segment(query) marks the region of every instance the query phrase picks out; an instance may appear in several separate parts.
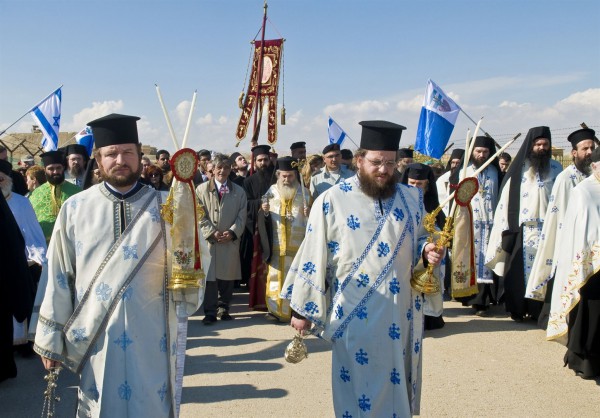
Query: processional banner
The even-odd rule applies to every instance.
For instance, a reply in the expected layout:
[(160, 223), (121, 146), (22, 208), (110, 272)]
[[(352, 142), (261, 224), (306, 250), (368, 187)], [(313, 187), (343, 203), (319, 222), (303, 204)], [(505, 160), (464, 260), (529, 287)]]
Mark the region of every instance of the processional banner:
[(262, 109), (268, 98), (268, 134), (267, 139), (270, 144), (276, 143), (277, 137), (277, 101), (280, 72), (281, 59), (284, 39), (276, 39), (272, 40), (265, 40), (262, 55), (262, 76), (259, 84), (258, 73), (261, 70), (258, 65), (260, 61), (262, 41), (255, 41), (254, 48), (255, 46), (251, 77), (246, 96), (237, 128), (236, 136), (239, 142), (245, 138), (250, 120), (256, 107), (257, 96), (260, 96), (260, 104), (259, 109)]

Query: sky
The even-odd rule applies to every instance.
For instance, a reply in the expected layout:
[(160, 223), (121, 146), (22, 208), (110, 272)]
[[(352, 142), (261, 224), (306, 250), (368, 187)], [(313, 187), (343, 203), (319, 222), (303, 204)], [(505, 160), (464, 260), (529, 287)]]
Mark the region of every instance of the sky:
[[(482, 129), (503, 144), (520, 132), (522, 140), (530, 127), (545, 125), (551, 127), (554, 145), (568, 147), (567, 136), (583, 122), (600, 132), (600, 37), (596, 27), (600, 19), (600, 2), (581, 0), (456, 0), (452, 1), (348, 0), (269, 0), (266, 39), (285, 38), (283, 72), (278, 101), (286, 107), (286, 125), (278, 126), (277, 152), (286, 155), (292, 142), (306, 141), (308, 152), (320, 152), (327, 143), (327, 123), (330, 115), (350, 136), (343, 148), (357, 149), (360, 139), (360, 120), (389, 120), (406, 126), (400, 146), (413, 145), (428, 78), (436, 82), (476, 123), (483, 116)], [(154, 86), (158, 84), (178, 141), (182, 142), (194, 91), (198, 92), (186, 145), (197, 150), (203, 148), (221, 152), (250, 150), (250, 133), (236, 149), (235, 131), (241, 111), (237, 99), (243, 91), (253, 38), (260, 39), (264, 0), (44, 0), (0, 0), (0, 132), (26, 114), (1, 139), (12, 133), (29, 132), (34, 121), (27, 111), (62, 84), (61, 131), (80, 131), (89, 121), (113, 112), (141, 116), (138, 126), (141, 143), (176, 151)], [(467, 132), (473, 133), (476, 124), (460, 113), (450, 142), (463, 149)], [(263, 133), (258, 143), (267, 142)]]

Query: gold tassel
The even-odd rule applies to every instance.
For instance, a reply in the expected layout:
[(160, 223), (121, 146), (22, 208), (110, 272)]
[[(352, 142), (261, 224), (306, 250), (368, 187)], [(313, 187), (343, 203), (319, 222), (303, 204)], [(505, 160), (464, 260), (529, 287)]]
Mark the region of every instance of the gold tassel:
[(282, 107), (281, 116), (281, 125), (285, 125), (286, 123), (286, 114), (285, 107)]
[(238, 105), (240, 109), (243, 109), (244, 96), (244, 92), (242, 91), (238, 99)]
[(59, 185), (56, 186), (52, 185), (50, 186), (51, 190), (51, 205), (52, 215), (57, 216), (60, 210), (61, 204), (61, 186)]

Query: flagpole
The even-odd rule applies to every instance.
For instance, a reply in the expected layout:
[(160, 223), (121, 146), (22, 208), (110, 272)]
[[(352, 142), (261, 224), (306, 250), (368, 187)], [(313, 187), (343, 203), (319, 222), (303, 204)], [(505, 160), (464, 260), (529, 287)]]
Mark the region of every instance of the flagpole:
[[(462, 108), (463, 107), (459, 107), (460, 111), (473, 123), (476, 124), (478, 123), (473, 120)], [(492, 136), (482, 128), (479, 128), (487, 137), (492, 138)], [(501, 147), (499, 143), (494, 140), (494, 143), (497, 148), (499, 148)]]
[(34, 106), (28, 111), (25, 113), (14, 122), (2, 131), (0, 132), (0, 136), (4, 135), (10, 128), (16, 124), (35, 109), (41, 103), (48, 99), (51, 96), (58, 90), (62, 88), (63, 86), (64, 85), (60, 85), (59, 87), (54, 90), (43, 99), (41, 100)]
[(251, 144), (252, 147), (258, 145), (258, 137), (254, 138), (256, 134), (257, 127), (258, 123), (262, 122), (262, 117), (260, 121), (258, 121), (259, 106), (262, 111), (261, 100), (261, 91), (263, 68), (264, 46), (265, 34), (267, 15), (267, 10), (268, 6), (266, 0), (264, 2), (264, 11), (262, 28), (261, 41), (261, 46), (257, 64), (257, 83), (256, 102), (256, 106), (254, 116), (254, 132), (253, 139), (255, 139), (255, 143)]

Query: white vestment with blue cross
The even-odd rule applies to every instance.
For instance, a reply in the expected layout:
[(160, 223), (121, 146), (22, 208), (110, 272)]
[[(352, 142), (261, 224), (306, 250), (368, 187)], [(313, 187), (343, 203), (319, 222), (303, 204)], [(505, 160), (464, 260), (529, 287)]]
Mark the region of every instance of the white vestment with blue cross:
[(290, 299), (292, 308), (312, 322), (320, 332), (321, 337), (332, 342), (332, 385), (336, 417), (403, 417), (419, 413), (423, 327), (423, 295), (414, 291), (410, 285), (411, 272), (419, 262), (427, 234), (422, 225), (424, 211), (421, 190), (397, 183), (395, 196), (380, 202), (366, 195), (360, 190), (358, 178), (354, 176), (329, 189), (315, 201), (311, 210), (305, 239), (294, 260), (287, 276), (282, 295)]
[[(132, 196), (121, 201), (110, 193), (103, 183), (75, 195), (63, 204), (54, 229), (48, 252), (49, 275), (45, 296), (41, 307), (34, 348), (42, 356), (60, 361), (68, 368), (80, 374), (78, 416), (109, 417), (175, 417), (174, 387), (176, 366), (177, 317), (191, 314), (197, 309), (198, 291), (170, 291), (166, 289), (169, 257), (170, 230), (160, 217), (160, 203), (165, 196), (146, 186)], [(124, 214), (126, 227), (121, 234), (121, 218)]]

